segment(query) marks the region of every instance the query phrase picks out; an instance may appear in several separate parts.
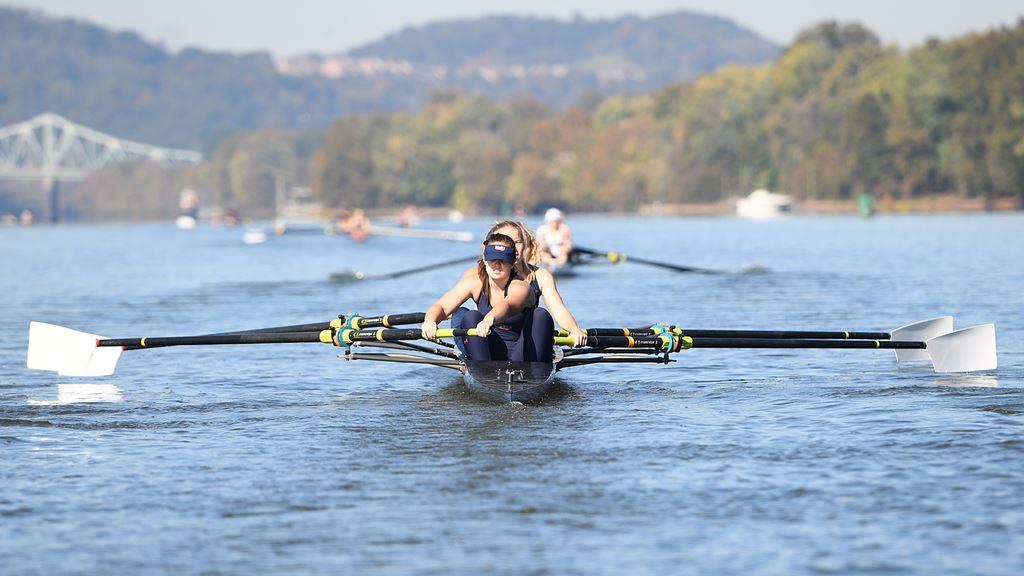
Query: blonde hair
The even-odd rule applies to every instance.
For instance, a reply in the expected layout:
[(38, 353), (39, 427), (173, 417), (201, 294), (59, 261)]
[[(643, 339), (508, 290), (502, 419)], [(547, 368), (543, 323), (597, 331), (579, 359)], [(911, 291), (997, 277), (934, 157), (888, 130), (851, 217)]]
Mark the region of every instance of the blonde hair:
[[(497, 222), (488, 230), (487, 238), (496, 233), (498, 229), (509, 227), (516, 229), (523, 242), (523, 249), (517, 253), (517, 258), (515, 269), (519, 276), (528, 283), (533, 281), (535, 274), (531, 265), (535, 266), (539, 265), (540, 257), (537, 249), (535, 237), (526, 225), (519, 221), (513, 220), (502, 220)], [(530, 256), (530, 261), (524, 260), (523, 255), (528, 249)]]

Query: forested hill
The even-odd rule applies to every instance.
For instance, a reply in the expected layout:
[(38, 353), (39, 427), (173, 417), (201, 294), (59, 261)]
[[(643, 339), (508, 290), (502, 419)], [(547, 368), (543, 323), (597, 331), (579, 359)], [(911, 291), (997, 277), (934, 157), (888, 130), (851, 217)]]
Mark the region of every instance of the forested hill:
[(686, 80), (729, 63), (757, 63), (773, 59), (778, 48), (753, 33), (721, 19), (681, 12), (659, 17), (592, 21), (499, 17), (438, 23), (397, 33), (341, 56), (310, 55), (276, 61), (267, 53), (235, 54), (189, 49), (173, 54), (131, 32), (116, 32), (80, 21), (52, 18), (35, 11), (0, 7), (0, 126), (20, 121), (48, 110), (103, 131), (149, 143), (209, 150), (228, 134), (271, 127), (288, 129), (323, 128), (339, 116), (355, 113), (417, 110), (438, 89), (477, 93), (500, 99), (528, 96), (557, 107), (580, 101), (581, 97), (648, 90), (673, 81)]
[(407, 28), (349, 52), (354, 57), (376, 57), (389, 60), (403, 60), (419, 65), (469, 70), (487, 67), (534, 66), (565, 66), (572, 71), (643, 76), (645, 85), (688, 80), (717, 68), (725, 63), (758, 64), (772, 59), (779, 51), (776, 45), (727, 19), (682, 11), (644, 19), (634, 16), (596, 20), (577, 18), (570, 21), (530, 17), (494, 16), (481, 19), (439, 22), (416, 28)]

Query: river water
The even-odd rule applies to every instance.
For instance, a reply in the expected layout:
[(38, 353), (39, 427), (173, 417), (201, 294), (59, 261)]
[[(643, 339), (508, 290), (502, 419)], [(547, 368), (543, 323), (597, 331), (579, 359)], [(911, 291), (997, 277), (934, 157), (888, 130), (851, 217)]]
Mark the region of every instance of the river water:
[[(126, 352), (110, 378), (68, 378), (24, 368), (30, 319), (115, 337), (179, 335), (328, 320), (339, 314), (423, 311), (459, 275), (456, 267), (395, 280), (342, 285), (326, 281), (330, 272), (345, 269), (386, 272), (472, 254), (473, 245), (379, 237), (360, 245), (334, 236), (282, 236), (256, 246), (243, 244), (239, 229), (176, 230), (172, 225), (64, 226), (0, 231), (0, 574), (624, 574), (1020, 574), (1024, 569), (1024, 263), (1024, 216), (1015, 214), (965, 216), (799, 217), (773, 222), (593, 216), (572, 218), (577, 243), (687, 265), (748, 272), (710, 276), (678, 273), (632, 264), (594, 266), (559, 283), (567, 303), (583, 326), (617, 326), (659, 321), (695, 328), (883, 330), (942, 314), (953, 314), (957, 327), (996, 322), (1000, 369), (981, 374), (941, 375), (919, 367), (898, 367), (888, 351), (689, 350), (672, 365), (588, 366), (561, 373), (559, 394), (535, 406), (486, 404), (467, 394), (457, 374), (437, 368), (340, 360), (339, 349), (317, 344), (179, 348)], [(472, 219), (457, 226), (481, 234), (488, 222)]]

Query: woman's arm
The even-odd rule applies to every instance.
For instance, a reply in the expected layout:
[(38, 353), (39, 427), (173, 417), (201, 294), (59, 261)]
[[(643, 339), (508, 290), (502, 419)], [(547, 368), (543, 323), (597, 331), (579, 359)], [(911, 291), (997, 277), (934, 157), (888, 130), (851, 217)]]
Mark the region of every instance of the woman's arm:
[(493, 324), (518, 313), (524, 308), (530, 291), (529, 285), (521, 280), (514, 280), (509, 286), (507, 293), (503, 298), (493, 298), (491, 311), (486, 314), (483, 319), (477, 326), (477, 336), (487, 336)]
[(540, 268), (535, 273), (540, 288), (543, 301), (556, 323), (561, 327), (569, 331), (569, 336), (574, 339), (574, 346), (582, 346), (586, 344), (586, 336), (579, 327), (575, 319), (565, 305), (557, 288), (554, 277), (548, 269)]
[(421, 328), (423, 339), (435, 339), (437, 328), (437, 323), (448, 317), (452, 312), (468, 299), (472, 298), (480, 282), (478, 277), (465, 275), (438, 300), (427, 309)]

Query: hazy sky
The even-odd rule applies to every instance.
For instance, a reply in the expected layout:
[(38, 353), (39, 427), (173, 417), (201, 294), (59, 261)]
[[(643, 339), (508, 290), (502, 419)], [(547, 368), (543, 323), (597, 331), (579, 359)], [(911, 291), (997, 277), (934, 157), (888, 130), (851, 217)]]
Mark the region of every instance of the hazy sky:
[(918, 44), (930, 37), (947, 38), (998, 26), (1015, 24), (1024, 12), (1022, 0), (582, 0), (362, 0), (358, 1), (332, 0), (0, 0), (1, 4), (40, 8), (51, 15), (80, 17), (108, 27), (133, 30), (172, 49), (188, 46), (229, 50), (269, 50), (280, 56), (302, 52), (337, 52), (368, 42), (398, 29), (442, 19), (474, 17), (491, 14), (509, 14), (566, 17), (579, 13), (589, 18), (618, 16), (629, 13), (645, 16), (683, 9), (728, 17), (778, 43), (788, 43), (799, 30), (825, 19), (855, 20), (864, 23), (886, 41), (906, 47)]

